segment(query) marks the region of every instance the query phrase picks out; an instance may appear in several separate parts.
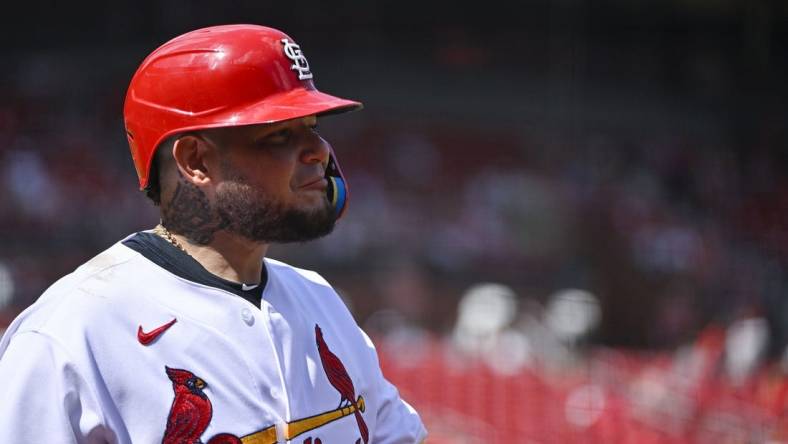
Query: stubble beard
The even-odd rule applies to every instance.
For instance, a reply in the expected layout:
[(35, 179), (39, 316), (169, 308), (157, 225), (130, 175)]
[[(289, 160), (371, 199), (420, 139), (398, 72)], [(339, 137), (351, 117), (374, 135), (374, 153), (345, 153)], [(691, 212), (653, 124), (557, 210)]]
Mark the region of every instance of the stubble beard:
[(243, 180), (236, 179), (225, 183), (217, 189), (215, 210), (220, 223), (224, 230), (244, 237), (252, 241), (266, 243), (281, 243), (304, 242), (325, 236), (332, 232), (336, 221), (334, 211), (326, 195), (321, 206), (311, 209), (302, 209), (288, 206), (278, 199), (262, 194)]
[(335, 211), (325, 194), (321, 205), (308, 209), (304, 209), (291, 206), (277, 198), (263, 193), (253, 187), (248, 179), (232, 169), (229, 164), (222, 164), (223, 169), (228, 179), (216, 189), (216, 200), (212, 203), (202, 190), (180, 177), (173, 195), (168, 204), (162, 206), (162, 224), (171, 231), (185, 236), (194, 243), (205, 245), (213, 241), (216, 232), (221, 230), (236, 234), (255, 242), (268, 243), (280, 243), (303, 242), (316, 239), (327, 235), (332, 232), (336, 222)]

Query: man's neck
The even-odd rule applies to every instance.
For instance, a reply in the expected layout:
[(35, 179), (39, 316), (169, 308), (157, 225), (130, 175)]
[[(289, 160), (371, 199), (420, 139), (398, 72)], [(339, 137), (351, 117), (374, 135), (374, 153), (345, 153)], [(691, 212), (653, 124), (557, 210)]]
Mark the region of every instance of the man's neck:
[(191, 242), (188, 238), (179, 234), (172, 233), (173, 237), (178, 241), (185, 251), (211, 273), (224, 279), (235, 282), (250, 284), (259, 284), (263, 265), (263, 260), (268, 248), (268, 244), (256, 243), (242, 237), (218, 230), (210, 243), (204, 245)]

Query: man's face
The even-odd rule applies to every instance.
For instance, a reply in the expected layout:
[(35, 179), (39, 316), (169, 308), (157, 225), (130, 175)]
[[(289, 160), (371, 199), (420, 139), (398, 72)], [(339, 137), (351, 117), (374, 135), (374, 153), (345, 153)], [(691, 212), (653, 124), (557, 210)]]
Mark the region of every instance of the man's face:
[(252, 240), (262, 242), (292, 242), (309, 240), (324, 236), (332, 231), (336, 218), (326, 193), (327, 182), (324, 176), (331, 149), (315, 130), (316, 118), (311, 116), (268, 125), (255, 125), (207, 131), (205, 136), (217, 147), (220, 167), (214, 176), (216, 181), (214, 208), (217, 212), (223, 228)]

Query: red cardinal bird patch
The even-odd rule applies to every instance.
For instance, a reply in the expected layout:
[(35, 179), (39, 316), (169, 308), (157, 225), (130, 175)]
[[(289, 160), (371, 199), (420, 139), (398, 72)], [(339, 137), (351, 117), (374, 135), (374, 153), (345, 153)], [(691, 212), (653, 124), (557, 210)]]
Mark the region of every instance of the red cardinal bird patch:
[[(210, 423), (213, 411), (211, 403), (203, 389), (208, 386), (203, 380), (187, 370), (170, 368), (165, 365), (165, 370), (169, 379), (173, 382), (174, 397), (168, 418), (162, 444), (186, 444), (201, 443), (200, 438)], [(209, 440), (207, 444), (241, 444), (242, 442), (239, 438), (233, 435), (223, 433), (215, 436)]]
[(175, 396), (168, 417), (167, 424), (162, 444), (175, 444), (199, 442), (202, 434), (210, 423), (212, 415), (212, 404), (203, 390), (207, 386), (203, 380), (187, 370), (169, 368), (165, 366), (165, 371), (172, 382)]
[(354, 385), (345, 367), (339, 357), (334, 354), (329, 348), (324, 339), (321, 328), (315, 324), (315, 332), (317, 347), (323, 368), (330, 383), (340, 393), (340, 409), (344, 404), (347, 406), (352, 406), (353, 410), (363, 442), (367, 444), (369, 436), (368, 429), (362, 416), (357, 402)]

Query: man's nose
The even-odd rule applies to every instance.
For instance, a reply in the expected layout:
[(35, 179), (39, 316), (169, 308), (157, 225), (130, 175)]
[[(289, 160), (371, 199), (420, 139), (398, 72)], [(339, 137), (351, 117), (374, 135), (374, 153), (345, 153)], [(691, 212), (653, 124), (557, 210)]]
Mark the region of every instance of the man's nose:
[(314, 132), (310, 137), (301, 156), (301, 161), (308, 164), (319, 163), (325, 165), (327, 165), (330, 156), (331, 148), (328, 142)]

